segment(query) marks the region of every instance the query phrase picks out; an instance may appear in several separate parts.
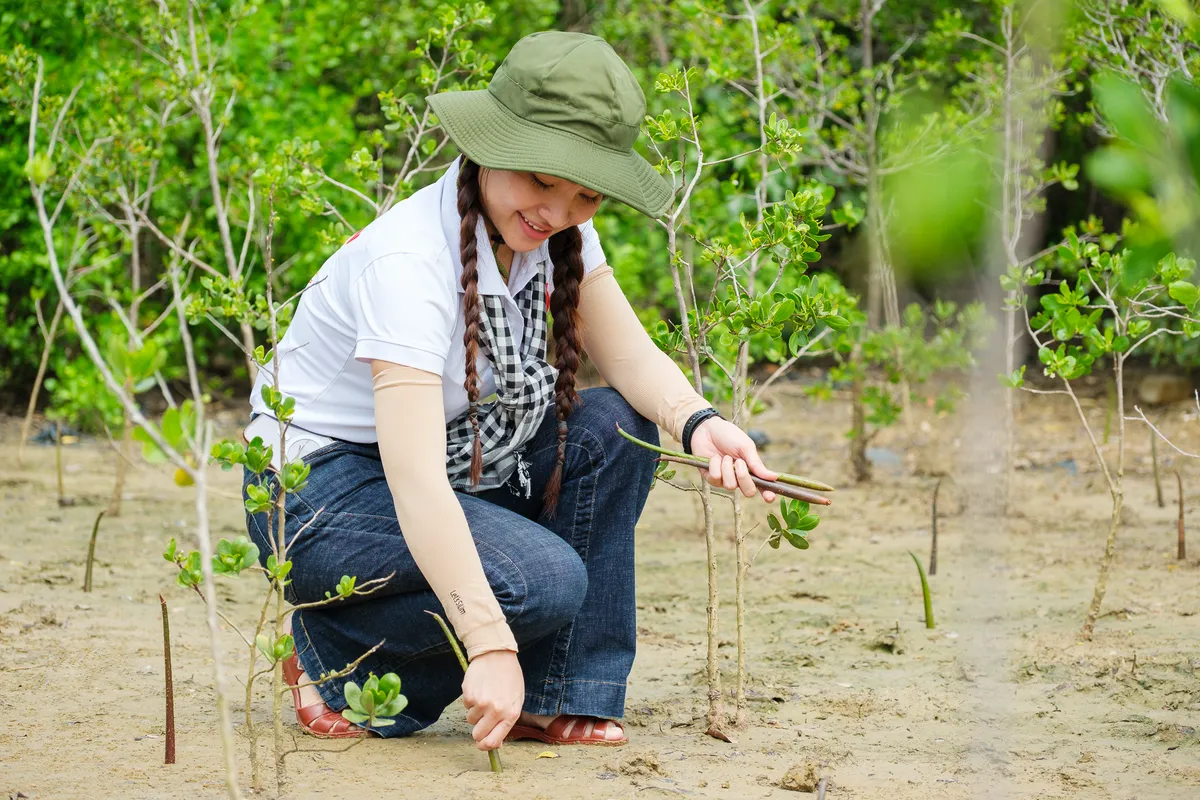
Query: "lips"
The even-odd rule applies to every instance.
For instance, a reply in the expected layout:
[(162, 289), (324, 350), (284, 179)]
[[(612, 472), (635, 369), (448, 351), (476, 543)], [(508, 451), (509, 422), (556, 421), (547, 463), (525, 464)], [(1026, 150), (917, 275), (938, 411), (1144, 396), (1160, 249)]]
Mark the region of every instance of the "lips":
[(536, 227), (520, 212), (517, 213), (522, 223), (523, 232), (532, 239), (543, 239), (547, 238), (552, 234), (552, 230), (548, 228)]

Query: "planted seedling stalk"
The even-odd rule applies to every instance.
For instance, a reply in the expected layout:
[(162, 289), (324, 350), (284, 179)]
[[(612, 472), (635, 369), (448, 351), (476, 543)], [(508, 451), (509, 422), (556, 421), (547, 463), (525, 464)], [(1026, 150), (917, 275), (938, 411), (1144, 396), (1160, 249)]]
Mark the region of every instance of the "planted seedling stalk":
[(1156, 497), (1156, 501), (1159, 508), (1165, 508), (1165, 502), (1161, 479), (1157, 447), (1157, 432), (1152, 428), (1150, 428), (1151, 454)]
[[(426, 611), (436, 620), (446, 637), (465, 674), (468, 667), (468, 662), (449, 627), (440, 615), (431, 611)], [(492, 750), (488, 752), (491, 771), (496, 774), (503, 771), (498, 751)]]
[[(752, 480), (759, 489), (774, 492), (778, 495), (821, 505), (831, 505), (832, 501), (828, 498), (815, 492), (834, 492), (834, 487), (822, 482), (801, 476), (785, 473), (779, 473), (778, 480), (771, 481), (752, 476)], [(625, 439), (660, 455), (660, 460), (692, 466), (701, 469), (707, 470), (709, 465), (707, 461), (680, 451), (675, 451), (660, 447), (641, 440), (625, 431), (618, 425), (617, 430)]]
[(918, 570), (920, 579), (923, 598), (925, 614), (925, 623), (927, 629), (934, 629), (935, 625), (931, 595), (930, 589), (925, 571), (918, 558), (909, 550), (910, 556), (913, 560)]
[(938, 516), (937, 507), (938, 494), (944, 477), (940, 477), (935, 485), (932, 499), (931, 522), (931, 550), (929, 564), (928, 574), (932, 576), (936, 574), (937, 564), (937, 543), (938, 531), (937, 520)]
[(160, 598), (163, 632), (165, 675), (165, 764), (175, 764), (175, 734), (174, 711), (173, 682), (170, 643), (170, 635), (168, 609), (164, 597), (160, 594)]
[(1186, 560), (1185, 528), (1184, 513), (1184, 500), (1181, 475), (1177, 468), (1175, 474), (1177, 479), (1178, 495), (1178, 530), (1177, 553), (1177, 560)]
[(57, 478), (57, 502), (60, 507), (70, 505), (71, 501), (65, 496), (63, 473), (62, 444), (62, 429), (60, 420), (55, 420), (55, 427), (56, 472)]
[(100, 523), (106, 512), (102, 509), (97, 515), (93, 527), (90, 538), (86, 563), (83, 591), (90, 593), (92, 589), (93, 568), (96, 542)]

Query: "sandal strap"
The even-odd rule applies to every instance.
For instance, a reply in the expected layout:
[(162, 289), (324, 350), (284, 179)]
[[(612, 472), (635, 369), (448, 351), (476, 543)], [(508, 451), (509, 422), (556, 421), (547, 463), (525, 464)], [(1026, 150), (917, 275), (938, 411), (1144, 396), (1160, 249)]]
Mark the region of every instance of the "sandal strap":
[(324, 734), (335, 734), (346, 733), (359, 727), (348, 721), (338, 712), (328, 708), (324, 703), (318, 703), (297, 710), (297, 718), (303, 726), (317, 733)]
[[(609, 720), (595, 717), (579, 715), (559, 715), (542, 731), (547, 738), (567, 742), (608, 741), (607, 736)], [(621, 741), (619, 738), (610, 741)]]

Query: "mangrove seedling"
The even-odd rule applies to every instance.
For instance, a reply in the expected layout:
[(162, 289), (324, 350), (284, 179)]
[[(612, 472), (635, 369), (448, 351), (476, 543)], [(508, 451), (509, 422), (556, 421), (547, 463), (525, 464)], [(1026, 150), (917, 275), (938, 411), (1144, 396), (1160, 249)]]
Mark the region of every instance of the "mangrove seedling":
[(94, 558), (99, 525), (106, 512), (102, 509), (96, 516), (90, 538), (86, 563), (83, 587), (84, 592), (92, 592), (92, 582)]
[(160, 594), (160, 599), (163, 633), (165, 680), (165, 756), (164, 764), (175, 764), (175, 735), (174, 710), (173, 681), (170, 642), (170, 634), (168, 610), (164, 597)]
[(1186, 554), (1185, 532), (1184, 511), (1184, 500), (1181, 475), (1177, 468), (1174, 473), (1177, 479), (1178, 495), (1178, 517), (1177, 528), (1178, 532), (1177, 545), (1177, 560), (1186, 560)]
[[(468, 662), (452, 632), (447, 624), (441, 616), (435, 612), (427, 611), (437, 621), (448, 641), (465, 674), (468, 667)], [(488, 752), (491, 771), (496, 774), (504, 771), (497, 751), (493, 750)]]
[(1161, 479), (1157, 445), (1158, 434), (1155, 429), (1149, 428), (1151, 447), (1152, 468), (1156, 498), (1156, 502), (1159, 508), (1165, 508), (1165, 502)]
[[(800, 501), (822, 505), (831, 505), (832, 501), (816, 492), (831, 492), (835, 490), (832, 486), (817, 480), (787, 473), (779, 473), (778, 480), (771, 481), (752, 476), (752, 480), (760, 490), (773, 492), (781, 496)], [(679, 463), (705, 470), (710, 466), (707, 461), (680, 451), (676, 451), (650, 444), (630, 434), (617, 425), (618, 433), (628, 440), (659, 455), (661, 462)]]
[(935, 629), (935, 623), (930, 588), (925, 571), (918, 558), (909, 550), (909, 554), (917, 567), (920, 579), (923, 598), (925, 615), (925, 624), (927, 629)]
[(939, 478), (935, 485), (932, 498), (931, 519), (931, 550), (929, 564), (928, 574), (932, 576), (936, 574), (937, 562), (937, 542), (938, 532), (937, 521), (938, 515), (937, 506), (938, 496), (944, 476)]

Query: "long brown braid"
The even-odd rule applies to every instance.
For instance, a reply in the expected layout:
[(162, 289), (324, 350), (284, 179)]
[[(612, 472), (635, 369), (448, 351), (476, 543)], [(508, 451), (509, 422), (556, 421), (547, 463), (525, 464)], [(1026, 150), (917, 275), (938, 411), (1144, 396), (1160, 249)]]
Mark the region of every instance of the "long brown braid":
[(549, 251), (554, 268), (554, 288), (550, 301), (556, 355), (555, 364), (558, 371), (555, 390), (558, 442), (555, 467), (547, 484), (544, 496), (545, 512), (553, 517), (560, 493), (564, 466), (568, 426), (566, 420), (580, 400), (576, 390), (576, 374), (583, 350), (578, 321), (579, 290), (584, 271), (582, 256), (582, 236), (577, 226), (571, 226), (550, 237)]
[(461, 284), (464, 290), (463, 298), (465, 365), (465, 384), (469, 405), (468, 412), (473, 431), (474, 441), (469, 476), (472, 485), (478, 485), (482, 475), (482, 451), (477, 412), (479, 395), (478, 377), (476, 367), (480, 329), (482, 323), (481, 304), (477, 289), (478, 279), (476, 229), (481, 212), (478, 165), (463, 157), (457, 183), (457, 209), (460, 215), (460, 255), (462, 266)]
[[(579, 287), (583, 277), (582, 236), (576, 226), (571, 226), (549, 238), (549, 252), (554, 268), (553, 278), (554, 288), (550, 301), (556, 354), (555, 363), (558, 373), (555, 390), (558, 442), (555, 466), (544, 492), (544, 511), (553, 517), (561, 489), (567, 438), (567, 418), (580, 401), (575, 386), (582, 349), (578, 320)], [(480, 325), (482, 320), (478, 288), (476, 229), (481, 209), (478, 165), (463, 156), (457, 184), (457, 208), (460, 215), (460, 252), (462, 271), (466, 388), (469, 405), (468, 412), (474, 435), (474, 444), (469, 474), (472, 485), (477, 485), (482, 476), (482, 449), (477, 417), (479, 390), (476, 366)]]

